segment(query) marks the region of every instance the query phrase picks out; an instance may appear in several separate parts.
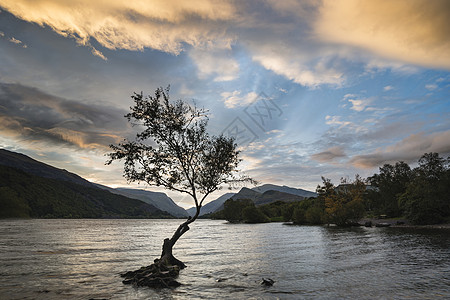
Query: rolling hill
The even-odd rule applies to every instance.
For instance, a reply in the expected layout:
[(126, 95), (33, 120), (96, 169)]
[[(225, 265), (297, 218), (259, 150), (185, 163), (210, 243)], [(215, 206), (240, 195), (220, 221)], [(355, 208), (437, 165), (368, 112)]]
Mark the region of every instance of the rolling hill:
[(158, 208), (163, 211), (165, 211), (176, 217), (188, 217), (188, 212), (184, 209), (176, 204), (173, 200), (164, 193), (160, 192), (154, 192), (145, 190), (125, 188), (117, 188), (111, 192), (120, 194), (130, 198), (137, 199), (152, 205)]
[(99, 188), (94, 184), (73, 173), (42, 163), (22, 154), (0, 149), (0, 218), (7, 218), (140, 218), (166, 218), (173, 217), (168, 213), (152, 205), (139, 200), (108, 192)]

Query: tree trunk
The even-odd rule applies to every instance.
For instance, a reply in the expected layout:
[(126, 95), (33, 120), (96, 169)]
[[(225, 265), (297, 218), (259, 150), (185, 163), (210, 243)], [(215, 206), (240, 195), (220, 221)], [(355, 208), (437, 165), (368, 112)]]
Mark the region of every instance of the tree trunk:
[(180, 269), (187, 267), (184, 263), (174, 257), (172, 251), (175, 244), (180, 237), (190, 229), (189, 224), (195, 221), (199, 215), (200, 211), (201, 205), (197, 205), (197, 211), (193, 218), (190, 217), (177, 228), (171, 239), (167, 238), (164, 241), (162, 249), (162, 253), (160, 259), (155, 259), (154, 264), (147, 267), (143, 267), (139, 270), (127, 272), (120, 276), (125, 277), (124, 284), (133, 284), (139, 286), (147, 286), (155, 288), (163, 288), (174, 287), (182, 285), (174, 279), (178, 276)]
[(196, 220), (198, 216), (200, 211), (200, 207), (198, 207), (196, 213), (194, 217), (188, 217), (188, 220), (181, 224), (177, 229), (173, 235), (171, 239), (167, 238), (163, 242), (161, 258), (160, 257), (159, 263), (170, 265), (177, 265), (182, 269), (187, 266), (182, 262), (173, 256), (173, 252), (172, 251), (175, 244), (181, 236), (185, 233), (190, 229), (188, 225)]

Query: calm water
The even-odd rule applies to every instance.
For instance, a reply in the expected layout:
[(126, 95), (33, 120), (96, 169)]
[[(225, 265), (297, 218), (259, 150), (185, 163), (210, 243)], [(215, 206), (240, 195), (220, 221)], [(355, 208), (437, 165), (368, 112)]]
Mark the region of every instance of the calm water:
[[(180, 273), (179, 281), (184, 284), (178, 289), (157, 291), (147, 288), (136, 288), (122, 284), (118, 273), (148, 265), (160, 255), (162, 240), (170, 236), (181, 220), (25, 220), (8, 221), (2, 220), (0, 226), (0, 299), (245, 299), (425, 299), (450, 299), (450, 233), (444, 230), (412, 230), (388, 228), (367, 228), (347, 229), (287, 226), (277, 223), (252, 225), (238, 224), (228, 224), (222, 221), (200, 220), (191, 225), (191, 230), (182, 237), (175, 248), (175, 255), (189, 266)], [(259, 283), (262, 277), (269, 277), (277, 281), (273, 287), (262, 287)]]

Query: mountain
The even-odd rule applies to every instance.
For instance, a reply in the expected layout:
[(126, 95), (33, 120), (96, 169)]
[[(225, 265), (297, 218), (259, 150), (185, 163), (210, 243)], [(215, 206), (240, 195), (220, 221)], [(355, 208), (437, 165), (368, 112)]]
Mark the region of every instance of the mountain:
[(93, 184), (77, 175), (45, 164), (18, 153), (0, 149), (0, 218), (18, 217), (45, 218), (169, 218), (170, 214), (142, 201), (111, 193), (107, 191), (100, 189)]
[(288, 193), (278, 191), (274, 190), (269, 190), (259, 195), (253, 200), (256, 206), (261, 205), (267, 204), (279, 201), (284, 202), (294, 202), (304, 200), (304, 197)]
[[(207, 210), (202, 207), (201, 211), (200, 216), (209, 213), (219, 211), (224, 209), (224, 202), (229, 199), (250, 199), (254, 201), (254, 200), (261, 194), (257, 192), (252, 190), (245, 187), (244, 187), (237, 193), (228, 193), (209, 203), (210, 205)], [(188, 209), (188, 212), (193, 212), (192, 217), (195, 213), (195, 207)], [(212, 210), (212, 207), (216, 208), (214, 209), (216, 210)]]
[(252, 188), (252, 190), (262, 193), (272, 190), (281, 192), (295, 195), (305, 197), (305, 198), (310, 197), (317, 197), (317, 193), (301, 189), (293, 188), (286, 186), (279, 186), (271, 184), (264, 184), (264, 185)]
[(237, 199), (250, 199), (254, 201), (261, 195), (261, 193), (245, 187), (243, 187), (239, 192), (232, 197), (232, 199), (236, 200)]
[[(249, 199), (253, 201), (257, 206), (260, 205), (272, 203), (277, 201), (288, 202), (300, 201), (304, 199), (304, 197), (288, 193), (272, 190), (268, 190), (262, 193), (249, 188), (243, 187), (239, 192), (230, 198), (234, 200), (243, 199)], [(227, 199), (213, 212), (216, 212), (224, 209), (224, 203)]]
[(152, 205), (163, 211), (165, 211), (176, 217), (188, 217), (188, 212), (184, 209), (176, 204), (173, 200), (164, 193), (160, 192), (155, 192), (137, 189), (121, 188), (114, 189), (117, 193), (125, 196), (131, 198), (137, 199)]
[[(307, 197), (317, 197), (316, 193), (301, 189), (293, 188), (286, 186), (279, 186), (271, 184), (265, 184), (251, 189), (244, 187), (237, 193), (228, 193), (209, 203), (202, 207), (201, 215), (222, 210), (224, 207), (223, 205), (225, 201), (231, 198), (235, 200), (240, 199), (250, 199), (257, 205), (269, 204), (277, 201), (288, 202), (300, 201)], [(187, 210), (191, 216), (195, 214), (195, 209), (194, 207)]]
[(33, 159), (23, 154), (18, 153), (10, 151), (4, 149), (0, 149), (0, 165), (12, 167), (23, 171), (23, 172), (41, 177), (66, 181), (89, 187), (95, 187), (92, 183), (75, 174), (69, 172), (63, 169), (59, 169)]
[[(201, 209), (200, 216), (217, 211), (223, 204), (226, 200), (230, 199), (236, 193), (226, 193), (218, 198), (204, 205)], [(192, 207), (187, 210), (187, 212), (190, 216), (194, 216), (196, 211), (196, 207)]]
[[(277, 201), (288, 202), (300, 201), (304, 199), (304, 197), (288, 193), (282, 192), (275, 190), (266, 190), (265, 192), (261, 193), (253, 189), (249, 189), (244, 187), (236, 194), (231, 198), (235, 200), (240, 199), (249, 199), (253, 201), (257, 206), (260, 205), (272, 203)], [(223, 209), (223, 206), (220, 208)], [(259, 189), (262, 190), (264, 189)]]

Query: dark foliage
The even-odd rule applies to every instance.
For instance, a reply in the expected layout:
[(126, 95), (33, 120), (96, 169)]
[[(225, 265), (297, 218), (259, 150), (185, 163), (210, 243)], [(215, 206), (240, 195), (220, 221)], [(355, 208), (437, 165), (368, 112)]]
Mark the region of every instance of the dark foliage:
[(242, 222), (245, 223), (261, 223), (268, 222), (271, 220), (257, 207), (256, 207), (253, 201), (249, 199), (238, 199), (236, 200), (232, 199), (228, 199), (224, 204), (224, 208), (220, 215), (222, 217), (228, 221), (234, 223)]
[(400, 205), (404, 210), (407, 218), (412, 222), (416, 224), (436, 224), (450, 221), (450, 163), (449, 158), (445, 159), (440, 157), (438, 153), (425, 153), (419, 161), (419, 166), (413, 170), (414, 173), (411, 181), (407, 186), (406, 191), (401, 195), (399, 195), (399, 201)]
[(414, 174), (409, 165), (401, 161), (394, 165), (386, 164), (382, 167), (379, 168), (379, 174), (375, 174), (367, 179), (374, 189), (368, 191), (368, 195), (365, 203), (366, 205), (366, 209), (375, 215), (379, 215), (383, 214), (392, 217), (397, 217), (402, 216), (403, 212), (399, 204), (398, 197), (404, 193)]

